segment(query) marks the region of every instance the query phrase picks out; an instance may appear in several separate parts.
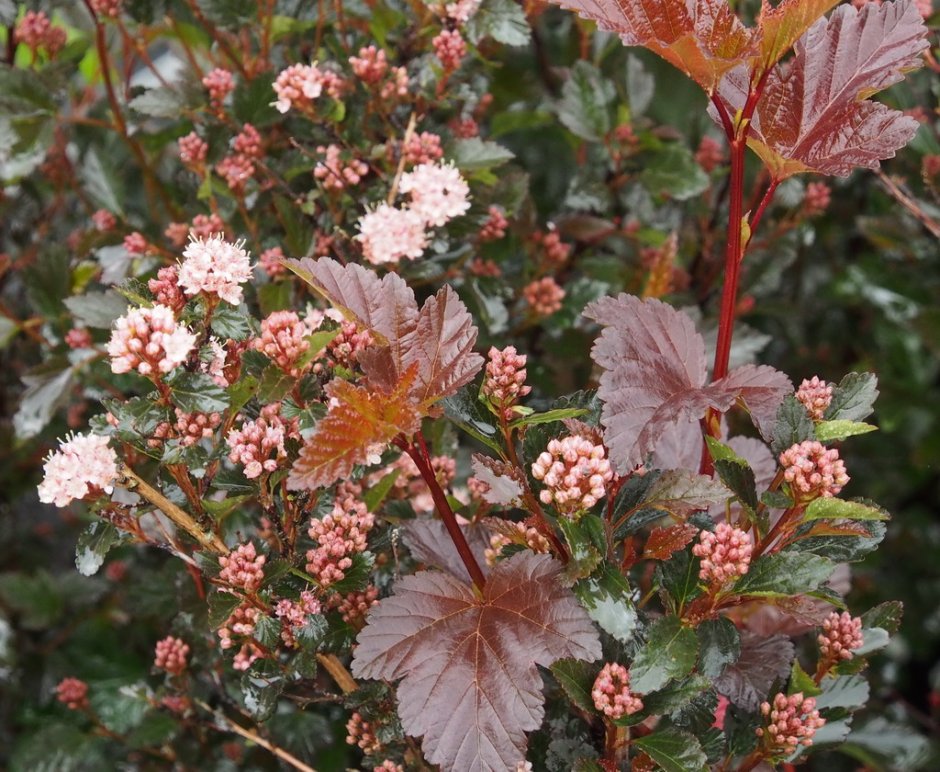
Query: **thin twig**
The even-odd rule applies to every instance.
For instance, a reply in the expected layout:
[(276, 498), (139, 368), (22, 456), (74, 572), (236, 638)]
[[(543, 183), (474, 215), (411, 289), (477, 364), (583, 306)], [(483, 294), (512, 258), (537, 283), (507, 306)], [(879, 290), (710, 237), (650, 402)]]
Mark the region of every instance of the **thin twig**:
[(879, 169), (876, 173), (880, 181), (889, 193), (917, 219), (935, 238), (940, 239), (940, 224), (924, 211), (913, 198), (906, 193), (895, 181)]
[(398, 165), (387, 200), (388, 205), (392, 205), (397, 195), (400, 181), (404, 171), (407, 145), (413, 135), (416, 124), (416, 113), (412, 112), (409, 119), (405, 134), (400, 147), (400, 157)]

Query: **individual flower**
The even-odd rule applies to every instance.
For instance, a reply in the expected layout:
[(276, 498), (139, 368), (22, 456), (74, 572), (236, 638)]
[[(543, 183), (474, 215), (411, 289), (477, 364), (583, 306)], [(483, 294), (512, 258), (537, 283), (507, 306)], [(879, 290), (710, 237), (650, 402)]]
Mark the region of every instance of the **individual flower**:
[(117, 374), (126, 373), (134, 370), (145, 376), (168, 373), (176, 367), (185, 362), (196, 343), (196, 336), (176, 321), (172, 309), (162, 304), (158, 304), (150, 308), (133, 309), (117, 320), (107, 347), (111, 362), (112, 371)]
[(180, 159), (184, 165), (193, 169), (200, 169), (205, 162), (208, 152), (208, 143), (198, 135), (194, 130), (189, 133), (178, 140), (178, 150)]
[(314, 170), (315, 178), (321, 180), (324, 188), (328, 190), (339, 191), (351, 186), (357, 185), (370, 169), (364, 161), (354, 158), (347, 160), (342, 159), (342, 147), (334, 144), (327, 146), (319, 146), (316, 152), (326, 155), (324, 159), (318, 162)]
[(458, 69), (462, 60), (467, 55), (467, 46), (459, 31), (455, 30), (444, 30), (431, 41), (435, 54), (447, 74)]
[(523, 288), (523, 298), (536, 315), (545, 317), (553, 314), (560, 310), (566, 293), (557, 283), (553, 277), (548, 276), (532, 282)]
[(202, 78), (202, 83), (209, 92), (210, 100), (213, 106), (217, 108), (221, 107), (225, 99), (230, 92), (234, 90), (235, 85), (233, 76), (231, 72), (222, 68), (215, 68)]
[(799, 499), (808, 500), (820, 497), (829, 498), (836, 496), (850, 480), (837, 449), (828, 449), (817, 441), (808, 440), (794, 445), (780, 455), (780, 462), (784, 469), (784, 478), (790, 485), (794, 493)]
[(341, 496), (334, 504), (333, 511), (320, 519), (312, 519), (308, 533), (317, 545), (308, 551), (306, 570), (324, 587), (341, 580), (345, 577), (345, 571), (352, 567), (352, 556), (365, 550), (367, 545), (366, 538), (374, 523), (374, 516), (368, 512), (365, 504), (349, 496)]
[(817, 639), (820, 647), (820, 652), (824, 663), (835, 664), (842, 660), (850, 660), (853, 656), (853, 650), (859, 648), (863, 645), (862, 622), (861, 618), (854, 617), (848, 612), (839, 613), (834, 611), (823, 621), (822, 630)]
[(821, 421), (832, 400), (833, 392), (833, 385), (814, 376), (811, 380), (804, 379), (795, 394), (796, 398), (806, 409), (810, 417), (815, 421)]
[(437, 227), (445, 225), (449, 220), (462, 215), (470, 208), (469, 197), (469, 187), (457, 168), (451, 163), (420, 164), (413, 170), (404, 174), (401, 179), (400, 189), (403, 193), (410, 194), (411, 200), (409, 210), (419, 216), (426, 225)]
[(361, 714), (356, 710), (351, 716), (346, 725), (347, 731), (347, 735), (346, 742), (351, 745), (356, 745), (367, 755), (376, 753), (381, 749), (381, 745), (374, 733), (373, 727), (371, 723), (364, 720)]
[(527, 373), (525, 366), (527, 359), (525, 355), (519, 355), (514, 346), (509, 346), (500, 351), (494, 347), (490, 348), (481, 392), (506, 419), (512, 418), (512, 408), (520, 398), (531, 393), (531, 387), (525, 384)]
[(261, 322), (261, 336), (252, 340), (252, 347), (264, 354), (282, 370), (293, 377), (298, 377), (311, 366), (312, 360), (300, 365), (300, 361), (309, 350), (310, 344), (307, 338), (311, 331), (294, 311), (275, 311)]
[(505, 237), (509, 223), (502, 209), (495, 205), (491, 205), (488, 210), (488, 218), (481, 228), (478, 235), (481, 242), (490, 242), (499, 240)]
[(82, 710), (88, 708), (88, 687), (87, 683), (79, 679), (72, 677), (67, 677), (60, 681), (56, 688), (56, 694), (57, 700), (73, 710)]
[(260, 587), (264, 578), (264, 566), (266, 562), (266, 555), (258, 554), (252, 541), (240, 545), (228, 554), (219, 557), (219, 563), (222, 568), (218, 576), (219, 580), (235, 588), (242, 590), (247, 593), (255, 593)]
[(157, 303), (171, 308), (175, 313), (179, 313), (186, 304), (186, 298), (180, 286), (177, 266), (167, 266), (159, 269), (156, 278), (148, 280), (148, 288), (153, 295)]
[(616, 663), (606, 663), (595, 680), (591, 694), (595, 707), (606, 716), (615, 720), (627, 715), (633, 714), (642, 710), (644, 706), (642, 700), (630, 691), (630, 672), (621, 665)]
[(48, 456), (44, 464), (44, 477), (38, 488), (40, 502), (52, 503), (59, 507), (66, 507), (73, 499), (83, 499), (88, 496), (99, 496), (103, 493), (110, 494), (113, 490), (113, 483), (118, 476), (117, 455), (109, 446), (107, 437), (91, 434), (74, 434), (61, 443), (59, 449)]
[(206, 238), (193, 238), (183, 253), (184, 259), (179, 268), (179, 283), (188, 295), (192, 296), (201, 293), (214, 295), (233, 305), (239, 305), (243, 297), (241, 285), (251, 279), (250, 256), (244, 248), (244, 242), (229, 243), (220, 234)]
[(155, 649), (154, 666), (172, 675), (180, 676), (187, 666), (187, 657), (190, 651), (190, 646), (180, 639), (172, 636), (168, 636), (157, 642)]
[(804, 698), (803, 693), (799, 692), (789, 696), (778, 692), (772, 702), (764, 702), (761, 706), (761, 713), (768, 722), (765, 727), (758, 728), (755, 733), (764, 739), (765, 747), (775, 756), (791, 755), (801, 745), (810, 747), (814, 735), (826, 722), (815, 708), (817, 702), (812, 698)]
[(692, 553), (701, 559), (699, 578), (705, 583), (716, 587), (720, 587), (731, 581), (745, 575), (748, 571), (752, 555), (753, 545), (747, 533), (722, 521), (717, 525), (714, 532), (706, 530), (700, 532), (699, 543), (693, 546)]
[(362, 245), (364, 257), (371, 263), (377, 265), (392, 263), (397, 263), (404, 258), (413, 260), (421, 257), (428, 243), (424, 219), (414, 211), (407, 209), (399, 209), (383, 203), (359, 219), (359, 234), (355, 237)]
[(559, 440), (554, 438), (548, 443), (547, 450), (540, 454), (530, 470), (534, 478), (544, 483), (545, 487), (540, 494), (540, 500), (546, 504), (553, 504), (562, 514), (571, 517), (594, 506), (606, 493), (606, 486), (613, 478), (613, 472), (603, 445), (596, 445), (580, 435), (573, 435)]
[(252, 479), (257, 478), (264, 472), (272, 473), (287, 456), (284, 444), (286, 436), (286, 427), (278, 415), (271, 410), (265, 415), (264, 410), (259, 418), (244, 422), (240, 429), (232, 429), (227, 436), (226, 441), (230, 449), (229, 457), (232, 462), (244, 465), (245, 478)]

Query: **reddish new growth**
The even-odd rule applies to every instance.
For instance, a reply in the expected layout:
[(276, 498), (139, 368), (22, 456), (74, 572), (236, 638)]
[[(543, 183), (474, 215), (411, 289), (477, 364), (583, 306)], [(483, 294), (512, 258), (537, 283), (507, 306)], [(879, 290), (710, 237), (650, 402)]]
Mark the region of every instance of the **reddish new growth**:
[(705, 583), (715, 587), (720, 587), (746, 574), (751, 560), (753, 545), (747, 533), (726, 523), (719, 523), (714, 532), (703, 530), (699, 536), (699, 543), (692, 548), (693, 554), (701, 559), (699, 578)]
[(133, 309), (117, 320), (107, 347), (113, 373), (120, 374), (135, 371), (146, 376), (168, 373), (187, 359), (196, 342), (196, 337), (185, 326), (177, 324), (172, 308), (158, 304), (151, 308)]
[(369, 610), (378, 604), (378, 589), (370, 584), (364, 591), (349, 593), (345, 595), (333, 594), (329, 600), (329, 605), (340, 613), (343, 621), (351, 625), (360, 626)]
[(803, 404), (811, 418), (815, 421), (821, 421), (832, 400), (833, 392), (833, 386), (825, 381), (821, 380), (816, 376), (811, 379), (804, 379), (796, 392), (796, 399)]
[(155, 650), (154, 664), (156, 668), (161, 669), (172, 675), (178, 676), (183, 673), (187, 666), (187, 657), (190, 651), (189, 645), (179, 638), (169, 636), (157, 642)]
[(353, 712), (346, 725), (347, 731), (347, 735), (346, 742), (350, 745), (356, 745), (367, 755), (376, 753), (381, 749), (381, 745), (374, 733), (372, 724), (364, 720), (359, 712)]
[(755, 733), (764, 739), (765, 748), (774, 756), (791, 755), (800, 745), (811, 746), (814, 733), (826, 723), (815, 708), (816, 702), (813, 698), (804, 698), (803, 692), (788, 696), (779, 692), (774, 698), (772, 703), (764, 702), (761, 706), (761, 712), (769, 721), (765, 728), (758, 728)]
[(540, 500), (546, 504), (553, 504), (564, 515), (574, 517), (595, 505), (606, 493), (606, 486), (613, 478), (613, 473), (603, 445), (596, 445), (589, 440), (578, 435), (573, 435), (560, 440), (552, 439), (533, 465), (531, 471), (534, 478), (545, 483), (545, 487), (540, 494)]
[[(484, 558), (489, 566), (495, 565), (504, 547), (510, 544), (521, 544), (537, 553), (548, 553), (552, 548), (547, 538), (534, 527), (528, 527), (522, 522), (511, 523), (511, 527), (517, 532), (512, 536), (505, 533), (496, 533), (490, 539), (490, 546), (484, 550)], [(473, 477), (468, 482), (468, 486), (472, 486)], [(479, 485), (479, 481), (474, 481)]]
[(488, 360), (481, 392), (507, 421), (513, 417), (513, 407), (521, 397), (528, 395), (532, 389), (525, 384), (527, 373), (525, 368), (527, 359), (526, 355), (519, 355), (514, 346), (508, 346), (501, 351), (492, 346), (488, 353)]
[(207, 157), (208, 151), (208, 143), (198, 135), (194, 130), (189, 133), (178, 140), (178, 149), (181, 162), (188, 167), (194, 170), (201, 170)]
[(444, 30), (432, 40), (434, 51), (446, 74), (450, 73), (458, 69), (462, 59), (467, 55), (467, 46), (458, 30)]
[(327, 146), (319, 146), (316, 152), (326, 156), (324, 160), (318, 162), (314, 170), (315, 178), (321, 180), (324, 188), (333, 191), (341, 191), (347, 187), (357, 185), (370, 169), (365, 162), (356, 158), (346, 160), (342, 158), (343, 151), (339, 145), (331, 144)]
[(308, 550), (306, 570), (324, 587), (341, 580), (345, 577), (345, 571), (352, 567), (352, 556), (365, 550), (367, 546), (367, 535), (374, 523), (374, 516), (367, 511), (365, 504), (347, 495), (338, 496), (332, 512), (321, 519), (313, 519), (307, 534), (318, 544), (315, 548)]
[(549, 276), (532, 282), (523, 289), (523, 298), (537, 316), (549, 316), (560, 310), (566, 293), (557, 283), (554, 278)]
[(32, 51), (34, 56), (39, 48), (45, 48), (50, 57), (54, 57), (65, 44), (67, 37), (64, 29), (52, 26), (48, 16), (43, 12), (27, 11), (17, 24), (15, 31), (15, 39), (25, 45)]
[(261, 336), (252, 340), (252, 347), (264, 354), (282, 370), (293, 377), (298, 377), (311, 366), (310, 360), (302, 364), (298, 361), (309, 351), (310, 344), (306, 337), (311, 331), (294, 311), (275, 311), (261, 322)]
[(275, 616), (282, 622), (281, 637), (285, 645), (294, 649), (297, 645), (295, 633), (306, 624), (309, 616), (319, 614), (321, 610), (321, 604), (310, 590), (301, 591), (300, 600), (280, 599), (275, 606)]
[(481, 228), (478, 235), (481, 242), (485, 243), (499, 240), (505, 237), (509, 222), (501, 208), (495, 205), (491, 205), (488, 210), (488, 218)]
[(630, 674), (628, 670), (618, 663), (606, 663), (595, 680), (591, 693), (595, 707), (606, 716), (615, 720), (642, 710), (644, 706), (642, 700), (629, 690)]
[(73, 677), (68, 677), (60, 681), (56, 688), (56, 694), (57, 700), (73, 710), (83, 710), (89, 708), (88, 697), (88, 684), (81, 680)]
[(266, 562), (266, 556), (258, 554), (253, 543), (249, 542), (239, 546), (230, 553), (219, 558), (219, 563), (222, 568), (217, 578), (231, 587), (242, 590), (247, 593), (255, 593), (260, 587), (264, 578), (264, 566)]
[(820, 497), (829, 498), (836, 496), (849, 481), (849, 477), (836, 449), (827, 449), (817, 441), (805, 441), (791, 447), (780, 455), (780, 462), (784, 469), (784, 479), (790, 484), (792, 492), (799, 500), (806, 501)]
[(259, 418), (244, 423), (240, 429), (232, 429), (226, 439), (231, 451), (229, 457), (232, 462), (245, 466), (244, 473), (248, 479), (258, 478), (263, 472), (274, 472), (278, 467), (279, 462), (286, 458), (286, 450), (284, 444), (286, 436), (286, 426), (277, 414), (277, 407), (267, 405)]
[(813, 217), (824, 213), (831, 203), (831, 190), (827, 184), (823, 182), (810, 182), (807, 186), (803, 204), (803, 211), (807, 217)]
[[(238, 645), (236, 639), (251, 638), (254, 633), (257, 622), (261, 615), (261, 611), (257, 607), (243, 604), (237, 607), (218, 631), (220, 646), (225, 651)], [(247, 670), (253, 662), (262, 657), (263, 653), (253, 640), (244, 640), (234, 659), (233, 666), (236, 670)]]
[(234, 88), (234, 80), (231, 72), (221, 68), (215, 68), (202, 78), (202, 83), (209, 92), (210, 100), (213, 107), (220, 108), (226, 97)]
[(823, 622), (821, 634), (817, 637), (823, 662), (830, 665), (835, 664), (842, 660), (850, 660), (853, 656), (853, 650), (860, 648), (863, 644), (862, 623), (861, 618), (855, 618), (848, 612), (832, 612)]

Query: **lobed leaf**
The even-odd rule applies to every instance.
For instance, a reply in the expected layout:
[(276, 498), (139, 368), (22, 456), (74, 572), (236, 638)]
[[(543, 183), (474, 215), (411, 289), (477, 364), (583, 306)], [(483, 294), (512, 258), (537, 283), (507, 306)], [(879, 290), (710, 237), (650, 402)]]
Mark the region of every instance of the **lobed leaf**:
[(839, 0), (784, 0), (775, 7), (767, 0), (762, 0), (762, 6), (758, 19), (758, 28), (760, 32), (760, 55), (759, 64), (762, 70), (770, 68), (782, 58), (813, 23), (839, 3)]
[(762, 638), (751, 633), (741, 632), (740, 654), (735, 662), (726, 666), (714, 683), (719, 693), (725, 695), (733, 704), (750, 711), (756, 711), (760, 703), (766, 698), (771, 687), (775, 680), (785, 678), (790, 671), (795, 652), (793, 643), (784, 635), (774, 635), (766, 638)]
[(636, 739), (632, 744), (646, 753), (664, 772), (699, 772), (706, 766), (707, 758), (698, 740), (691, 734), (672, 728), (667, 728)]
[(421, 572), (398, 581), (393, 594), (370, 612), (365, 628), (359, 634), (352, 669), (357, 678), (400, 680), (397, 690), (399, 714), (405, 733), (423, 737), (422, 746), (427, 760), (445, 770), (478, 771), (513, 768), (525, 758), (526, 731), (538, 728), (544, 714), (538, 665), (546, 667), (563, 658), (594, 660), (602, 656), (597, 632), (571, 592), (558, 583), (561, 566), (550, 557), (525, 552), (500, 563), (493, 569), (479, 598), (468, 585), (442, 572)]
[(680, 619), (674, 616), (667, 616), (659, 619), (650, 628), (647, 641), (638, 651), (631, 668), (631, 689), (642, 694), (660, 689), (673, 679), (683, 677), (692, 671), (698, 655), (698, 642), (693, 628), (685, 627)]
[[(444, 571), (459, 579), (469, 582), (471, 578), (442, 521), (431, 518), (421, 518), (408, 521), (402, 526), (404, 543), (417, 561)], [(467, 524), (461, 528), (469, 546), (477, 562), (484, 574), (488, 573), (488, 566), (485, 560), (485, 551), (489, 545), (489, 530), (481, 524)]]

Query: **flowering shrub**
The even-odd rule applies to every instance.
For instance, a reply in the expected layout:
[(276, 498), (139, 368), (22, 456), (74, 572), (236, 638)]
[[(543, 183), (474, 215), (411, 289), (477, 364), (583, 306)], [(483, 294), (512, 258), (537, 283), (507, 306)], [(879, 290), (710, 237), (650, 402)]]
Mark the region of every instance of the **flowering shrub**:
[[(838, 380), (807, 376), (798, 389), (780, 369), (753, 360), (772, 339), (739, 322), (780, 287), (759, 284), (787, 266), (777, 252), (811, 243), (812, 221), (840, 202), (829, 183), (800, 175), (844, 176), (894, 157), (927, 123), (870, 98), (924, 63), (936, 69), (924, 20), (931, 8), (911, 0), (876, 3), (789, 0), (741, 15), (721, 0), (562, 0), (584, 18), (537, 3), (479, 2), (291, 8), (291, 3), (86, 2), (72, 14), (17, 9), (5, 22), (8, 63), (0, 71), (9, 116), (0, 115), (0, 178), (13, 229), (2, 237), (2, 275), (23, 276), (27, 310), (1, 308), (14, 350), (35, 364), (13, 420), (17, 440), (49, 444), (37, 497), (82, 520), (76, 553), (89, 608), (54, 633), (64, 603), (38, 573), (0, 576), (0, 613), (25, 629), (50, 632), (35, 650), (50, 658), (42, 694), (31, 696), (54, 719), (43, 727), (24, 709), (14, 717), (31, 738), (15, 746), (10, 767), (278, 765), (308, 770), (318, 754), (363, 769), (753, 769), (802, 762), (841, 747), (854, 759), (903, 753), (910, 769), (922, 762), (925, 744), (901, 727), (903, 741), (880, 752), (874, 726), (856, 715), (868, 703), (867, 656), (884, 648), (900, 623), (900, 604), (888, 601), (857, 615), (847, 566), (871, 555), (885, 536), (888, 513), (851, 489), (860, 477), (843, 442), (877, 428), (867, 422), (878, 395), (877, 378), (853, 371)], [(652, 113), (653, 59), (640, 59), (624, 47), (643, 47), (685, 72), (710, 100), (708, 127), (694, 143)], [(882, 174), (888, 192), (926, 229), (937, 227), (930, 208)], [(137, 661), (110, 659), (96, 649), (120, 624)], [(536, 51), (518, 84), (501, 73), (524, 50)], [(46, 613), (22, 600), (43, 592), (61, 606)], [(919, 196), (937, 191), (926, 155)]]

